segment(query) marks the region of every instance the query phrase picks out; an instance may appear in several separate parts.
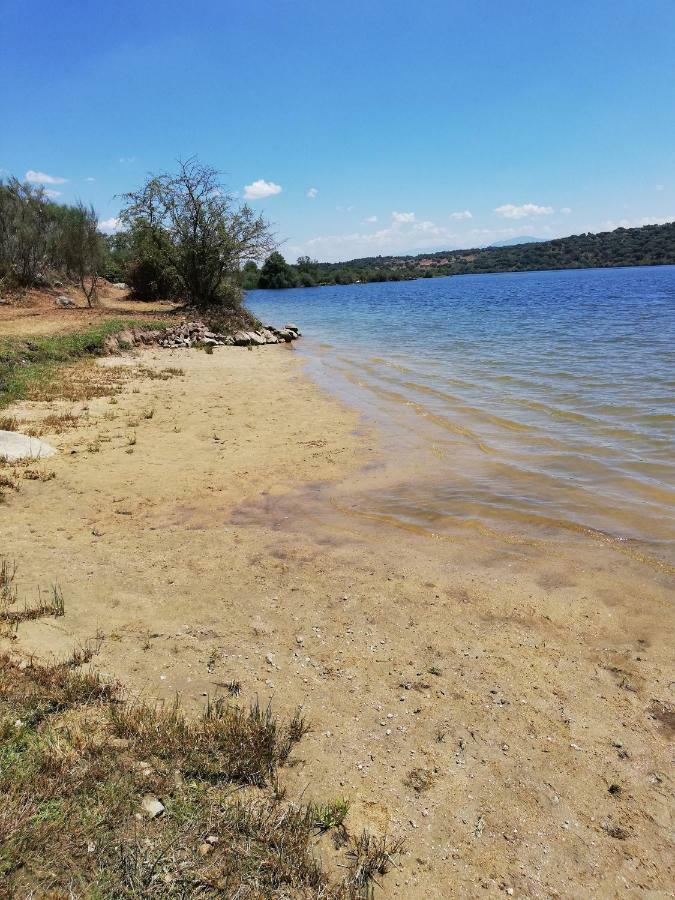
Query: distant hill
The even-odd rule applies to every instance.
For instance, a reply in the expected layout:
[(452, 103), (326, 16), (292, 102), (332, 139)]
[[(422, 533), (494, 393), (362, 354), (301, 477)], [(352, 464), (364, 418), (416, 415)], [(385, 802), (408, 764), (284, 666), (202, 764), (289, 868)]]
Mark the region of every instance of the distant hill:
[(530, 236), (524, 236), (520, 236), (511, 238), (496, 242), (490, 245), (490, 247), (495, 248), (520, 245), (520, 244), (537, 243), (543, 242), (547, 239)]
[[(587, 233), (546, 241), (519, 238), (519, 244), (436, 252), (416, 255), (367, 257), (339, 263), (321, 263), (305, 257), (300, 260), (301, 265), (289, 267), (297, 285), (310, 286), (317, 284), (349, 284), (357, 282), (396, 281), (451, 275), (585, 268), (675, 264), (675, 222), (662, 225), (649, 225), (638, 228), (619, 228), (611, 232)], [(245, 287), (256, 287), (256, 278), (252, 277)]]

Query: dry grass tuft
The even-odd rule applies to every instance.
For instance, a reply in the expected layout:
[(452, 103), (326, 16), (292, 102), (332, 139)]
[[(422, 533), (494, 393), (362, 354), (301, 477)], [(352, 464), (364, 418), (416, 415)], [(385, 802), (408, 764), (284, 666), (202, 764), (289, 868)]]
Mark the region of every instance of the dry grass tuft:
[(46, 433), (58, 434), (75, 427), (79, 424), (79, 417), (70, 412), (58, 414), (50, 414), (46, 416), (39, 421), (32, 424), (26, 428), (26, 433), (36, 437), (38, 437)]
[[(342, 826), (349, 805), (343, 799), (324, 804), (297, 805), (286, 801), (277, 773), (309, 728), (299, 712), (283, 725), (256, 702), (245, 710), (221, 698), (209, 702), (201, 718), (189, 719), (177, 701), (170, 706), (123, 702), (121, 687), (82, 667), (100, 650), (101, 634), (94, 643), (76, 648), (67, 660), (48, 666), (16, 661), (0, 653), (0, 882), (0, 897), (22, 896), (139, 898), (237, 897), (246, 900), (269, 898), (315, 898), (319, 900), (363, 900), (372, 896), (373, 887), (388, 870), (402, 843), (364, 833), (349, 842)], [(10, 612), (17, 601), (16, 564), (0, 558), (0, 616), (7, 610), (13, 622), (46, 614), (63, 615), (63, 597), (56, 586), (50, 598), (23, 614)], [(348, 874), (333, 884), (312, 852), (316, 835), (336, 828), (335, 850)]]
[[(393, 854), (401, 850), (399, 843), (365, 834), (340, 851), (348, 875), (339, 883), (331, 883), (312, 850), (317, 829), (339, 827), (345, 802), (307, 807), (286, 802), (277, 787), (262, 787), (307, 728), (298, 716), (282, 727), (267, 709), (238, 710), (222, 702), (210, 703), (201, 719), (189, 721), (177, 704), (165, 710), (141, 704), (123, 706), (119, 685), (104, 683), (95, 673), (82, 671), (79, 665), (90, 658), (85, 651), (58, 665), (19, 664), (0, 654), (0, 879), (2, 896), (88, 896), (126, 898), (230, 897), (247, 898), (323, 898), (327, 900), (354, 900), (371, 896), (374, 882), (390, 868)], [(143, 811), (142, 800), (148, 796), (161, 802), (161, 815), (153, 819)], [(235, 786), (242, 782), (259, 786), (243, 795)], [(5, 582), (12, 589), (14, 569), (5, 566)]]

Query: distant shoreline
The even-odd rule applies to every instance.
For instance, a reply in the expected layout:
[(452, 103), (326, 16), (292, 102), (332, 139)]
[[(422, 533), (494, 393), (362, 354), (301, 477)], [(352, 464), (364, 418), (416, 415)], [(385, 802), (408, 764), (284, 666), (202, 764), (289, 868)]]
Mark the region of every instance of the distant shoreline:
[(283, 282), (266, 283), (261, 273), (249, 272), (246, 289), (272, 289), (396, 281), (407, 281), (456, 275), (517, 273), (535, 271), (559, 271), (675, 265), (675, 222), (662, 225), (649, 225), (631, 229), (619, 228), (611, 232), (589, 233), (550, 240), (504, 246), (433, 252), (427, 254), (367, 257), (335, 263), (321, 263), (302, 256), (296, 265), (285, 264)]

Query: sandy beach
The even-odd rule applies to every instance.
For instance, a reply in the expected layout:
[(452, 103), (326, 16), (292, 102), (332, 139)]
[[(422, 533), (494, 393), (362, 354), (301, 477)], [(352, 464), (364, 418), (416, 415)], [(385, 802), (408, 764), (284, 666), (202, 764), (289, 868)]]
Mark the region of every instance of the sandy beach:
[(128, 373), (120, 393), (81, 402), (25, 403), (7, 411), (24, 422), (67, 411), (77, 418), (67, 430), (40, 435), (61, 452), (38, 464), (52, 479), (24, 481), (1, 508), (3, 554), (16, 561), (18, 591), (28, 598), (58, 581), (65, 599), (66, 616), (21, 625), (13, 652), (62, 658), (80, 643), (100, 646), (94, 665), (148, 698), (181, 699), (195, 711), (233, 679), (241, 681), (243, 703), (258, 697), (284, 714), (301, 705), (313, 728), (281, 777), (291, 797), (344, 797), (351, 803), (347, 826), (404, 836), (407, 850), (380, 888), (384, 897), (605, 897), (672, 896), (672, 685), (673, 622), (670, 574), (596, 541), (512, 541), (478, 533), (442, 541), (358, 516), (352, 499), (385, 476), (380, 435), (357, 414), (323, 392), (307, 376), (290, 344), (262, 349), (224, 348), (213, 353), (151, 350), (97, 362)]

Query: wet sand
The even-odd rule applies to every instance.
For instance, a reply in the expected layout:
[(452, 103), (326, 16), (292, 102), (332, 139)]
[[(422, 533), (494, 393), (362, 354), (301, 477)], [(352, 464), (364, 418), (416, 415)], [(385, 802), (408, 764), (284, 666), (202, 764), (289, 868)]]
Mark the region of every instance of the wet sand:
[[(107, 360), (104, 364), (184, 369), (167, 380), (132, 377), (116, 399), (91, 400), (76, 429), (41, 436), (63, 452), (40, 464), (57, 476), (49, 482), (25, 482), (1, 509), (4, 553), (18, 562), (17, 585), (26, 599), (58, 580), (65, 598), (66, 617), (21, 625), (15, 651), (64, 656), (78, 643), (99, 639), (97, 666), (148, 697), (173, 698), (177, 692), (195, 709), (235, 678), (242, 682), (242, 700), (270, 699), (281, 714), (302, 704), (314, 728), (297, 749), (298, 764), (282, 772), (291, 797), (350, 800), (349, 826), (405, 835), (408, 850), (383, 884), (383, 897), (598, 896), (672, 896), (672, 803), (672, 583), (668, 573), (601, 541), (547, 534), (525, 539), (467, 531), (436, 537), (363, 513), (363, 491), (384, 489), (388, 475), (381, 436), (352, 409), (323, 393), (303, 374), (298, 355), (286, 346), (260, 350), (147, 352), (136, 358)], [(53, 414), (55, 405), (27, 404), (10, 411), (22, 418)], [(82, 413), (81, 405), (61, 404), (61, 409)]]

